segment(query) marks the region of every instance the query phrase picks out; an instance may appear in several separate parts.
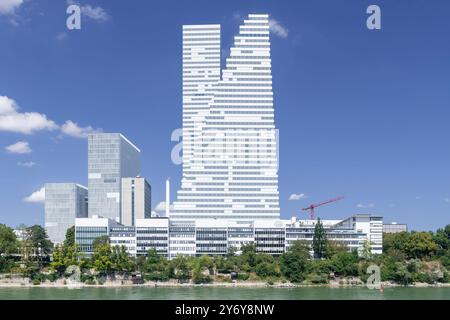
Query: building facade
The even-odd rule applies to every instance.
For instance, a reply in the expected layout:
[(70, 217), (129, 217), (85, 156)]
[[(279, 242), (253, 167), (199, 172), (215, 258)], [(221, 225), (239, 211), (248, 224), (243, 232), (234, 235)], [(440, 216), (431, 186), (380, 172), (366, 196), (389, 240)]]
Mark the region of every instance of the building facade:
[[(125, 245), (130, 255), (146, 255), (149, 249), (155, 249), (157, 253), (171, 259), (179, 255), (195, 256), (208, 255), (225, 255), (232, 249), (239, 254), (242, 246), (248, 244), (254, 244), (257, 251), (273, 255), (280, 255), (288, 250), (294, 241), (300, 240), (311, 247), (317, 220), (272, 220), (264, 219), (245, 222), (237, 220), (202, 219), (187, 221), (173, 220), (165, 218), (136, 219), (136, 227), (127, 227), (118, 225), (108, 231), (112, 245)], [(354, 250), (361, 251), (365, 243), (369, 241), (373, 254), (382, 254), (382, 217), (358, 214), (344, 220), (321, 220), (328, 239), (346, 246), (348, 250)], [(102, 235), (105, 235), (107, 223), (102, 219), (77, 219), (77, 221), (86, 220), (93, 220), (86, 224), (92, 227), (99, 221), (98, 228), (103, 228)], [(77, 225), (76, 230), (80, 230)], [(92, 236), (89, 241), (93, 241)], [(79, 246), (87, 244), (83, 243)]]
[(400, 224), (393, 222), (394, 223), (384, 224), (383, 225), (383, 232), (386, 233), (392, 233), (407, 232), (408, 230), (407, 224)]
[[(118, 223), (114, 220), (97, 216), (93, 216), (88, 218), (79, 218), (75, 219), (75, 241), (80, 251), (85, 254), (90, 255), (94, 252), (93, 244), (94, 240), (100, 237), (107, 236), (111, 238), (115, 234), (111, 232), (114, 227), (124, 227)], [(128, 252), (132, 254), (133, 250)]]
[(50, 240), (54, 243), (60, 243), (64, 241), (67, 229), (75, 225), (75, 218), (86, 218), (88, 215), (87, 206), (88, 208), (88, 192), (87, 188), (81, 185), (73, 183), (47, 183), (45, 186), (45, 228)]
[(135, 226), (136, 219), (151, 218), (151, 186), (143, 177), (132, 177), (130, 178), (122, 178), (121, 189), (121, 202), (122, 224), (126, 226)]
[(183, 171), (181, 188), (170, 214), (171, 220), (226, 219), (231, 220), (250, 221), (256, 219), (278, 219), (280, 214), (278, 184), (277, 139), (274, 116), (268, 15), (250, 15), (240, 27), (220, 79), (220, 27), (215, 25), (197, 26), (183, 26)]
[(112, 219), (119, 222), (122, 222), (121, 189), (122, 178), (127, 177), (137, 177), (140, 173), (140, 150), (131, 142), (121, 134), (117, 133), (97, 133), (88, 135), (88, 174), (89, 204), (88, 211), (90, 216), (99, 216)]

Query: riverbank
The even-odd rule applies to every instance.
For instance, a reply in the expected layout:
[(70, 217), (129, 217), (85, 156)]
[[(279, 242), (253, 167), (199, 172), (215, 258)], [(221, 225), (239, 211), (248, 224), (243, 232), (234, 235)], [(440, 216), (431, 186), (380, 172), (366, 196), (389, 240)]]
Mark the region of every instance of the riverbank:
[[(189, 287), (224, 288), (265, 288), (269, 287), (276, 288), (306, 288), (310, 287), (347, 288), (351, 288), (366, 287), (365, 283), (356, 278), (345, 278), (331, 281), (325, 284), (302, 283), (298, 284), (289, 282), (275, 282), (270, 284), (266, 281), (245, 281), (223, 282), (214, 282), (202, 284), (196, 284), (191, 282), (181, 283), (174, 281), (159, 282), (149, 281), (140, 284), (136, 284), (129, 280), (106, 280), (101, 284), (88, 284), (80, 282), (75, 283), (64, 279), (59, 279), (55, 281), (44, 281), (39, 284), (35, 284), (30, 280), (26, 278), (17, 278), (13, 279), (0, 279), (0, 288), (12, 288), (31, 287), (54, 288), (109, 288), (131, 287), (168, 288)], [(450, 283), (437, 283), (431, 284), (418, 282), (407, 286), (387, 281), (382, 283), (384, 288), (393, 287), (435, 288), (450, 288)]]

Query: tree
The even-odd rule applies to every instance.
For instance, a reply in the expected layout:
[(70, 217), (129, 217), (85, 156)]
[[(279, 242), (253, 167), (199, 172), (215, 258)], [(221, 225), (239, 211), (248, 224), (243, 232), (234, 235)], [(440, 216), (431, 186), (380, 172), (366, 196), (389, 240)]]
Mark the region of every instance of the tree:
[(15, 234), (12, 228), (9, 227), (3, 224), (0, 224), (0, 255), (9, 255), (17, 252), (18, 244), (18, 242)]
[(332, 258), (333, 256), (341, 252), (347, 252), (348, 250), (347, 246), (341, 243), (334, 241), (327, 240), (327, 248), (325, 253), (325, 258), (328, 259)]
[(383, 252), (388, 253), (393, 250), (400, 251), (405, 253), (406, 247), (407, 242), (408, 242), (411, 235), (408, 232), (404, 231), (405, 232), (393, 233), (384, 233), (383, 236)]
[(106, 235), (102, 236), (101, 236), (94, 239), (92, 243), (92, 247), (95, 251), (95, 247), (99, 245), (110, 244), (110, 238)]
[(50, 267), (51, 271), (56, 273), (59, 275), (63, 274), (66, 268), (64, 260), (64, 251), (61, 245), (56, 245), (54, 248), (52, 255), (52, 260), (50, 264)]
[(171, 259), (170, 267), (172, 271), (173, 269), (173, 276), (180, 281), (184, 281), (188, 279), (189, 279), (189, 275), (188, 260), (186, 256), (182, 255), (177, 255), (172, 261)]
[(361, 257), (366, 260), (370, 260), (373, 257), (371, 244), (373, 244), (368, 240), (366, 239), (363, 244), (363, 246), (361, 252)]
[(327, 238), (326, 233), (321, 222), (319, 218), (315, 226), (313, 238), (312, 247), (314, 254), (315, 258), (321, 259), (326, 256), (327, 245)]
[(149, 272), (164, 271), (165, 259), (157, 253), (156, 249), (153, 248), (149, 250), (147, 256), (145, 260), (144, 267), (145, 272)]
[(356, 250), (351, 251), (353, 252), (341, 252), (335, 255), (331, 260), (330, 266), (333, 271), (338, 275), (345, 276), (358, 276), (358, 254)]
[(438, 245), (434, 242), (431, 234), (427, 232), (414, 232), (410, 237), (406, 244), (406, 252), (409, 258), (415, 258), (420, 258), (418, 259), (429, 257), (433, 255), (438, 249)]
[(75, 226), (71, 226), (73, 227), (68, 228), (65, 235), (64, 246), (64, 247), (68, 247), (75, 244)]
[(239, 259), (241, 263), (240, 267), (246, 271), (252, 271), (256, 265), (256, 246), (252, 243), (249, 244), (243, 245), (241, 247), (242, 254), (241, 252), (240, 259)]
[[(439, 249), (441, 252), (446, 250), (449, 249), (450, 245), (450, 235), (446, 232), (450, 231), (450, 225), (447, 225), (446, 228), (442, 229), (438, 229), (434, 235), (433, 236), (433, 240), (439, 247)], [(446, 231), (447, 227), (449, 229)]]
[(113, 246), (112, 249), (111, 255), (112, 267), (114, 270), (123, 272), (126, 271), (131, 271), (132, 269), (131, 261), (130, 260), (126, 247), (122, 245), (123, 246)]
[(94, 248), (94, 252), (92, 256), (92, 264), (95, 269), (101, 274), (108, 274), (112, 271), (113, 263), (111, 255), (112, 255), (110, 244), (100, 241), (95, 244)]
[(298, 241), (294, 241), (288, 251), (282, 254), (280, 258), (281, 270), (284, 276), (293, 282), (300, 282), (304, 280), (306, 273), (309, 267), (309, 260), (310, 258), (309, 249), (303, 242), (296, 240)]
[[(48, 257), (51, 252), (53, 247), (53, 243), (49, 240), (47, 234), (45, 230), (42, 226), (38, 225), (34, 225), (27, 228), (25, 234), (25, 247), (30, 249), (31, 253), (37, 258), (39, 268), (42, 268), (43, 262), (44, 257)], [(28, 252), (26, 256), (28, 260)], [(24, 250), (28, 251), (27, 249)]]
[(270, 263), (268, 262), (263, 262), (256, 265), (255, 271), (258, 276), (262, 278), (272, 277), (276, 277), (279, 276), (279, 270), (277, 264), (274, 262)]

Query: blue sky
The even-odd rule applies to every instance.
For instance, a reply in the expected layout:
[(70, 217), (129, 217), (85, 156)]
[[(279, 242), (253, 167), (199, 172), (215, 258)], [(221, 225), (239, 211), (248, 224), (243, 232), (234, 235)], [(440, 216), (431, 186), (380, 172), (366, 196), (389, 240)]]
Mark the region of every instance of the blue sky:
[[(316, 214), (325, 219), (343, 218), (355, 213), (373, 213), (383, 215), (386, 221), (406, 222), (415, 230), (433, 230), (449, 223), (450, 203), (450, 28), (448, 17), (449, 1), (383, 1), (379, 0), (303, 1), (117, 1), (79, 0), (82, 9), (82, 30), (66, 30), (67, 1), (37, 0), (0, 0), (0, 222), (13, 226), (44, 222), (43, 203), (23, 201), (47, 182), (76, 182), (87, 185), (87, 142), (84, 137), (89, 131), (121, 132), (142, 149), (142, 173), (152, 184), (154, 205), (164, 200), (164, 183), (167, 176), (171, 177), (173, 199), (180, 182), (181, 168), (171, 162), (170, 153), (175, 144), (170, 139), (172, 131), (181, 126), (181, 28), (183, 24), (221, 23), (223, 53), (227, 53), (242, 17), (249, 13), (269, 13), (278, 26), (272, 35), (272, 59), (276, 122), (280, 132), (280, 157), (279, 186), (282, 217), (307, 217), (307, 213), (298, 209), (312, 203), (341, 195), (346, 199), (317, 209)], [(366, 9), (372, 3), (381, 7), (381, 30), (368, 30)], [(292, 194), (300, 195), (298, 200), (288, 200)]]

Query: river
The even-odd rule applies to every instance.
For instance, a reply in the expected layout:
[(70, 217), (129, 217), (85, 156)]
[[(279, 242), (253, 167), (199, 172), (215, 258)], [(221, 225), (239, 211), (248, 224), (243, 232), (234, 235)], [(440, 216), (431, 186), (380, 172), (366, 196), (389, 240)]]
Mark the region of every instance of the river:
[(366, 299), (374, 300), (393, 299), (405, 300), (418, 299), (441, 299), (450, 300), (450, 287), (428, 287), (424, 288), (402, 287), (386, 288), (383, 293), (365, 288), (331, 288), (327, 287), (275, 288), (231, 288), (197, 287), (179, 287), (163, 288), (135, 287), (107, 288), (97, 287), (77, 289), (32, 287), (22, 288), (0, 288), (0, 300), (32, 299), (57, 300), (55, 299), (74, 300), (78, 299), (85, 300), (100, 300), (104, 299), (121, 300), (129, 299), (134, 300), (156, 299), (161, 300), (181, 300), (185, 299), (202, 300), (206, 299), (221, 300), (236, 299), (267, 300), (271, 299), (278, 300), (301, 300), (316, 299), (327, 300), (331, 299), (336, 300), (343, 299), (347, 300)]

